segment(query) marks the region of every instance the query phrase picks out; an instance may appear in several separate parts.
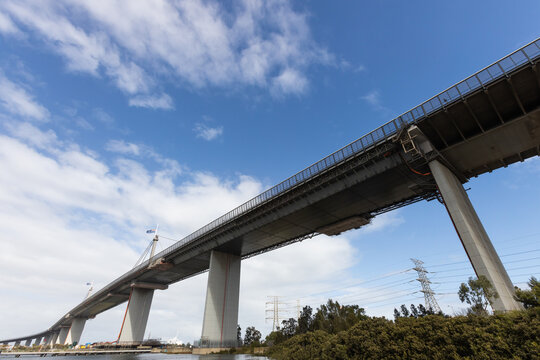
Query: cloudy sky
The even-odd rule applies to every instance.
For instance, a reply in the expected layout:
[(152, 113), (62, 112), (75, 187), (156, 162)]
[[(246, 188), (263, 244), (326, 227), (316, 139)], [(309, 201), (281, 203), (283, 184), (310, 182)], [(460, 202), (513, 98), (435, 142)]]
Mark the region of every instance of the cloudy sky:
[[(487, 6), (468, 1), (446, 3), (393, 1), (332, 3), (321, 1), (195, 1), (67, 1), (3, 1), (0, 7), (0, 338), (30, 334), (47, 328), (85, 297), (89, 280), (98, 289), (131, 268), (151, 240), (144, 231), (159, 222), (162, 236), (179, 239), (303, 168), (539, 36), (538, 19), (540, 5), (536, 0), (515, 4), (497, 0)], [(297, 303), (315, 307), (330, 297), (366, 308), (368, 314), (390, 316), (395, 305), (423, 302), (410, 257), (424, 260), (443, 311), (454, 314), (462, 307), (455, 294), (460, 282), (474, 274), (443, 207), (438, 202), (423, 202), (377, 217), (371, 226), (336, 237), (319, 237), (243, 261), (239, 323), (244, 328), (254, 325), (266, 335), (273, 325), (264, 319), (267, 296), (281, 296), (285, 316), (294, 316)], [(536, 219), (540, 197), (540, 160), (535, 158), (469, 181), (468, 192), (514, 282), (519, 285), (540, 272), (540, 225)], [(200, 336), (207, 275), (203, 274), (156, 292), (146, 334), (154, 338), (192, 340)], [(125, 303), (88, 322), (81, 341), (116, 340)], [(160, 248), (172, 245), (173, 241), (162, 238)]]

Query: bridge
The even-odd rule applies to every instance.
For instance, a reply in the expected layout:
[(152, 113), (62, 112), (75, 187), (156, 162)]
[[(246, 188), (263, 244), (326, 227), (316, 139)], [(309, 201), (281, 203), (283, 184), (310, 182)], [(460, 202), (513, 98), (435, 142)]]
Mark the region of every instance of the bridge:
[(499, 296), (490, 300), (495, 311), (509, 311), (521, 308), (513, 297), (513, 285), (462, 185), (471, 178), (540, 154), (540, 42), (539, 38), (469, 77), (296, 174), (203, 227), (127, 272), (77, 305), (46, 330), (30, 335), (1, 340), (4, 344), (69, 344), (79, 341), (86, 321), (107, 310), (128, 301), (118, 340), (119, 344), (138, 344), (142, 342), (155, 289), (164, 291), (171, 284), (209, 270), (201, 343), (209, 347), (224, 348), (236, 345), (241, 260), (320, 234), (333, 235), (368, 224), (377, 215), (422, 200), (439, 200), (446, 209), (477, 275), (484, 275), (490, 280)]

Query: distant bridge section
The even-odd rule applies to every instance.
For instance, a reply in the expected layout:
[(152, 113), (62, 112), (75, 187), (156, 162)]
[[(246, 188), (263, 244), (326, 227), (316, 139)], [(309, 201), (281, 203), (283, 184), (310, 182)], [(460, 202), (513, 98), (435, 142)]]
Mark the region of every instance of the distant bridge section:
[(513, 298), (512, 284), (462, 186), (470, 178), (540, 154), (540, 38), (471, 76), (298, 173), (186, 237), (115, 280), (75, 307), (48, 329), (38, 334), (4, 340), (0, 342), (18, 342), (44, 338), (48, 344), (78, 342), (85, 321), (108, 309), (128, 301), (126, 313), (118, 340), (123, 343), (139, 343), (142, 339), (155, 289), (165, 289), (171, 284), (210, 269), (203, 327), (202, 345), (223, 348), (235, 345), (241, 260), (319, 234), (333, 235), (368, 224), (374, 216), (417, 201), (439, 198), (445, 205), (477, 274), (487, 276), (494, 285), (501, 298), (491, 300), (493, 309), (503, 311), (520, 308)]

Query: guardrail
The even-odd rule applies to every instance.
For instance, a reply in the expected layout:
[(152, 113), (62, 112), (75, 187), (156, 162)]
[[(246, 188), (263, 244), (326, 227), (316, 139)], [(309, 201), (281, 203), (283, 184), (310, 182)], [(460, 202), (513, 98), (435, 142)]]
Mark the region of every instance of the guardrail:
[[(81, 307), (106, 293), (117, 284), (127, 280), (133, 274), (148, 267), (150, 261), (166, 256), (186, 244), (268, 201), (330, 168), (357, 154), (368, 150), (385, 141), (398, 132), (401, 127), (417, 122), (428, 115), (441, 109), (496, 80), (508, 75), (525, 64), (531, 64), (540, 57), (540, 37), (534, 41), (517, 50), (438, 94), (412, 109), (349, 144), (271, 188), (187, 236), (126, 273), (94, 294), (77, 306), (74, 310)], [(61, 318), (54, 326), (61, 324), (65, 318)]]
[[(332, 167), (353, 155), (363, 152), (396, 134), (401, 127), (413, 123), (477, 90), (498, 79), (508, 75), (512, 71), (527, 63), (533, 63), (540, 55), (540, 37), (534, 41), (528, 44), (453, 86), (436, 95), (428, 100), (333, 153), (314, 164), (292, 176), (208, 224), (155, 255), (154, 258), (159, 258), (165, 256), (187, 243), (239, 216), (299, 184)], [(148, 261), (133, 270), (148, 266)]]

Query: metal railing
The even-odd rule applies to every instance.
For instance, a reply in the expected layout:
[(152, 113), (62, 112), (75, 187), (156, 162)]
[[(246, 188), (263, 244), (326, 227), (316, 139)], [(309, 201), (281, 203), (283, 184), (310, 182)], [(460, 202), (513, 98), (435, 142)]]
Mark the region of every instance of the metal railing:
[[(534, 41), (517, 50), (438, 94), (412, 109), (349, 144), (250, 200), (192, 233), (131, 270), (95, 293), (74, 309), (80, 308), (107, 293), (110, 289), (128, 279), (136, 272), (148, 267), (151, 261), (168, 255), (188, 243), (232, 220), (250, 211), (283, 193), (344, 161), (352, 156), (366, 151), (389, 139), (403, 127), (416, 122), (473, 92), (505, 76), (527, 63), (531, 64), (540, 57), (540, 37)], [(63, 318), (54, 325), (62, 324)]]
[[(531, 63), (540, 57), (540, 38), (528, 44), (453, 86), (443, 91), (416, 107), (399, 116), (310, 166), (269, 189), (182, 239), (153, 257), (159, 258), (167, 255), (182, 246), (251, 210), (284, 192), (302, 183), (352, 156), (365, 151), (388, 139), (399, 131), (402, 126), (414, 123), (434, 112), (439, 110), (494, 81), (507, 75), (514, 70), (527, 63)], [(141, 269), (148, 265), (149, 259), (147, 262), (140, 265), (136, 269)]]

